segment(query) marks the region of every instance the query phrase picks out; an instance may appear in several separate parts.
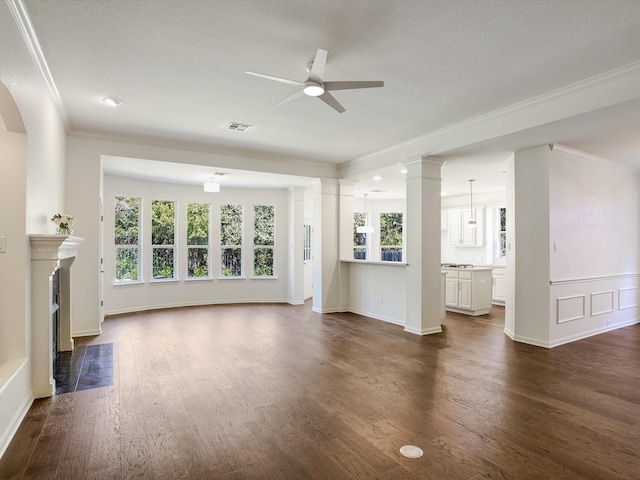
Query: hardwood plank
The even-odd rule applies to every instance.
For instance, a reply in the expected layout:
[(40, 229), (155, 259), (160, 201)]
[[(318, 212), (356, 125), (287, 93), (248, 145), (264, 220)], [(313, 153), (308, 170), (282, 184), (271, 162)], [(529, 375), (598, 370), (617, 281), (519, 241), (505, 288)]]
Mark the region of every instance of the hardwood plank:
[[(264, 305), (203, 306), (121, 315), (105, 320), (102, 336), (77, 339), (77, 346), (113, 342), (114, 368), (113, 386), (65, 394), (34, 403), (0, 463), (0, 478), (115, 479), (127, 478), (252, 479), (376, 479), (499, 480), (639, 478), (640, 406), (640, 326), (628, 327), (550, 350), (512, 342), (502, 333), (503, 309), (495, 308), (485, 319), (450, 314), (443, 323), (443, 334), (422, 337), (408, 334), (400, 327), (353, 314), (316, 314), (307, 306)], [(398, 451), (405, 443), (422, 447), (424, 457), (409, 460)]]

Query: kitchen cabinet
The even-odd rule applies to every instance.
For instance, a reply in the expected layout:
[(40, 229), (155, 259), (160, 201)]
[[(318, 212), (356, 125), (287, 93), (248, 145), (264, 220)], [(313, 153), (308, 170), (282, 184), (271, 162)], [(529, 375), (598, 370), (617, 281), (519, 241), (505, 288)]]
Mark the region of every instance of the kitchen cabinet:
[(448, 212), (445, 210), (441, 210), (441, 230), (447, 230), (448, 228)]
[[(452, 209), (447, 211), (448, 237), (448, 243), (452, 245), (465, 246), (482, 246), (483, 238), (483, 224), (481, 216), (482, 212), (481, 208), (475, 208), (473, 217), (471, 209)], [(477, 222), (477, 228), (472, 228), (468, 227), (468, 222), (471, 218), (475, 218)]]
[(506, 295), (506, 289), (507, 285), (506, 278), (506, 272), (505, 267), (494, 267), (492, 271), (493, 281), (493, 286), (492, 303), (498, 305), (505, 305)]
[(445, 300), (446, 310), (475, 316), (488, 314), (492, 303), (492, 273), (490, 268), (479, 267), (469, 268), (457, 268), (443, 268), (442, 271), (446, 273), (445, 288)]

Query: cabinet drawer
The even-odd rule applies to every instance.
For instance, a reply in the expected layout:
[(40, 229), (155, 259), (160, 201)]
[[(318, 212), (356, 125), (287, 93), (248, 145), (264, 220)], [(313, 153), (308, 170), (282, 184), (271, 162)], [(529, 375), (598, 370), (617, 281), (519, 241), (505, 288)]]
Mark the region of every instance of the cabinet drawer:
[(462, 271), (458, 272), (459, 279), (471, 279), (472, 277), (472, 272), (470, 271)]
[(458, 278), (459, 272), (457, 271), (446, 271), (446, 274), (447, 278)]

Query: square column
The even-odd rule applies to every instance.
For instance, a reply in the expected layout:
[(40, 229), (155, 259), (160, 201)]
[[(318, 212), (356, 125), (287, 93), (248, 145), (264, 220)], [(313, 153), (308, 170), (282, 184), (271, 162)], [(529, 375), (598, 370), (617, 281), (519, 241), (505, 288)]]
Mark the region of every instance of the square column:
[(313, 260), (314, 264), (313, 279), (313, 300), (312, 311), (320, 313), (328, 313), (340, 311), (340, 294), (339, 290), (340, 282), (339, 241), (339, 209), (338, 192), (339, 188), (338, 181), (334, 179), (318, 179), (313, 184), (313, 219), (314, 223), (313, 236)]
[(441, 167), (446, 161), (442, 158), (430, 156), (403, 163), (407, 170), (406, 179), (406, 219), (405, 224), (407, 244), (406, 251), (407, 267), (406, 318), (405, 331), (419, 335), (423, 335), (441, 332), (442, 308), (443, 294), (441, 284), (441, 231), (440, 226), (441, 192)]
[(288, 238), (289, 242), (288, 263), (288, 291), (287, 300), (289, 304), (298, 305), (304, 303), (303, 286), (304, 262), (303, 255), (304, 233), (304, 188), (296, 187), (290, 187), (288, 197)]

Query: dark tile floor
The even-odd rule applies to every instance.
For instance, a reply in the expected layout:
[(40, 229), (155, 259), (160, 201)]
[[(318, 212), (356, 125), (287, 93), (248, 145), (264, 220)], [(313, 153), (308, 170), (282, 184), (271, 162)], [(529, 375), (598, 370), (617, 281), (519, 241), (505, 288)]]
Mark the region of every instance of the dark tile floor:
[(54, 377), (56, 381), (56, 394), (60, 394), (112, 385), (113, 369), (113, 343), (94, 345), (80, 346), (69, 352), (60, 352), (54, 366)]

